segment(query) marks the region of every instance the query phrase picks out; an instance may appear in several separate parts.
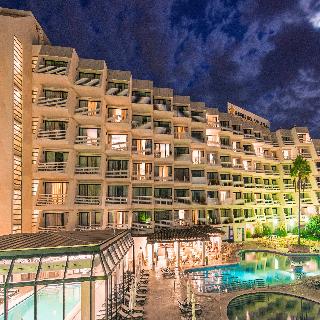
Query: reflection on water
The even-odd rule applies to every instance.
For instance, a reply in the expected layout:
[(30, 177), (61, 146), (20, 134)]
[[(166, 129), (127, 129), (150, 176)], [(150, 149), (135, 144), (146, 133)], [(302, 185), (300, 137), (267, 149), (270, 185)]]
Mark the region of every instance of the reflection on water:
[(283, 284), (287, 284), (302, 278), (311, 276), (320, 275), (320, 256), (314, 256), (296, 257), (264, 252), (244, 252), (241, 256), (241, 262), (235, 265), (229, 265), (217, 267), (211, 267), (203, 269), (193, 269), (189, 271), (189, 276), (195, 286), (201, 292), (222, 292), (257, 287), (262, 287), (270, 285)]
[(251, 294), (240, 296), (234, 299), (229, 303), (227, 312), (229, 320), (308, 320), (320, 320), (320, 304), (304, 299), (282, 294), (270, 293), (254, 293), (256, 294)]

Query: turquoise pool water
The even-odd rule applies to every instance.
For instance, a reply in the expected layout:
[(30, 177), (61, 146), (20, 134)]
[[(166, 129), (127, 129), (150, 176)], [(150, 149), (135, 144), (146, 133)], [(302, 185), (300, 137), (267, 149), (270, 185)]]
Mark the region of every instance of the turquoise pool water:
[(229, 320), (246, 320), (250, 319), (269, 320), (316, 320), (320, 319), (320, 304), (302, 298), (294, 297), (289, 295), (273, 293), (256, 293), (254, 294), (249, 294), (237, 297), (230, 302), (228, 306), (227, 313)]
[(215, 267), (201, 268), (188, 270), (189, 277), (195, 286), (201, 292), (221, 292), (230, 291), (253, 287), (262, 287), (270, 285), (283, 284), (287, 284), (304, 277), (320, 275), (320, 256), (303, 256), (305, 257), (289, 256), (264, 252), (243, 252), (241, 255), (241, 260), (239, 264)]
[[(62, 285), (58, 286), (49, 286), (42, 289), (38, 291), (37, 296), (37, 319), (58, 320), (63, 320), (63, 290)], [(11, 320), (34, 320), (34, 296), (32, 295), (9, 310), (8, 319)], [(66, 316), (80, 301), (80, 285), (76, 284), (66, 285), (65, 294)], [(0, 315), (0, 320), (4, 320), (4, 315)]]

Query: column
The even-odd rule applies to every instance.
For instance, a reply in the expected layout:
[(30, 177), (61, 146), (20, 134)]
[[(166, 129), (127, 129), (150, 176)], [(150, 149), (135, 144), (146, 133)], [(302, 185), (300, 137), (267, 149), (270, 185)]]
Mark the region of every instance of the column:
[(206, 263), (205, 264), (206, 260), (206, 252), (205, 241), (202, 241), (202, 263), (204, 267)]
[(177, 253), (178, 251), (177, 255), (178, 263), (178, 270), (180, 270), (180, 241), (178, 241), (178, 248)]
[(83, 319), (94, 320), (95, 318), (95, 282), (86, 281), (81, 283), (81, 318)]

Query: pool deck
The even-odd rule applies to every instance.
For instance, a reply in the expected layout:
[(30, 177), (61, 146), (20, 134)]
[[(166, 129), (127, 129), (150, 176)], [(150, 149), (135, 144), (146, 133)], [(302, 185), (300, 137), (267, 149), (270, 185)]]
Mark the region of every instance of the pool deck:
[[(196, 302), (201, 305), (203, 312), (201, 317), (197, 317), (197, 320), (228, 320), (227, 313), (227, 307), (230, 301), (238, 296), (245, 294), (261, 292), (270, 292), (287, 294), (308, 299), (312, 301), (320, 303), (320, 291), (310, 287), (306, 284), (312, 280), (320, 280), (320, 276), (305, 279), (286, 285), (277, 285), (268, 287), (224, 293), (201, 293), (194, 291)], [(183, 301), (186, 297), (186, 277), (181, 276), (176, 270), (176, 279), (163, 279), (160, 270), (150, 271), (150, 276), (148, 301), (145, 307), (146, 317), (147, 320), (179, 320), (183, 319), (180, 314), (178, 301)], [(243, 250), (268, 251), (281, 254), (286, 253), (278, 250), (257, 246), (253, 244), (249, 244), (244, 246)], [(237, 263), (237, 259), (229, 259), (223, 263), (217, 261), (216, 266), (220, 265)], [(199, 265), (195, 268), (201, 268)]]
[[(150, 276), (148, 299), (145, 309), (147, 320), (179, 320), (183, 319), (180, 314), (178, 301), (183, 301), (186, 297), (186, 278), (180, 278), (178, 274), (175, 279), (163, 279), (160, 271), (151, 271)], [(307, 286), (305, 281), (300, 281), (296, 283), (288, 285), (274, 286), (267, 288), (260, 288), (220, 294), (221, 293), (204, 293), (194, 292), (196, 300), (201, 306), (203, 310), (203, 315), (196, 320), (228, 320), (227, 313), (227, 307), (230, 301), (236, 297), (245, 294), (261, 292), (270, 292), (290, 294), (294, 296), (301, 297), (320, 303), (320, 290), (313, 289)], [(320, 280), (320, 277), (313, 277), (312, 279)]]

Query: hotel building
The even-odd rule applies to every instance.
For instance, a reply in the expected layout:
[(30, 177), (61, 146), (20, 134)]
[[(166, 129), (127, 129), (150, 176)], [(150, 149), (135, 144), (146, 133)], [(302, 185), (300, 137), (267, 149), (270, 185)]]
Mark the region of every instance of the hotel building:
[(311, 139), (308, 128), (300, 127), (272, 132), (269, 121), (230, 103), (226, 114), (201, 102), (192, 102), (189, 97), (177, 95), (169, 88), (157, 88), (152, 81), (135, 79), (129, 71), (110, 70), (105, 61), (79, 58), (75, 49), (51, 45), (41, 27), (30, 12), (0, 9), (0, 34), (6, 46), (0, 46), (0, 89), (2, 114), (0, 121), (3, 133), (0, 137), (1, 154), (0, 159), (1, 181), (0, 188), (1, 234), (55, 230), (83, 230), (112, 228), (131, 228), (133, 234), (144, 235), (152, 233), (159, 228), (168, 228), (178, 225), (208, 224), (224, 230), (226, 239), (245, 240), (247, 230), (253, 231), (256, 222), (267, 223), (274, 229), (283, 224), (291, 231), (297, 224), (297, 196), (290, 173), (291, 162), (299, 154), (308, 159), (313, 170), (302, 196), (302, 222), (306, 222), (309, 216), (319, 212), (320, 194), (320, 140)]

